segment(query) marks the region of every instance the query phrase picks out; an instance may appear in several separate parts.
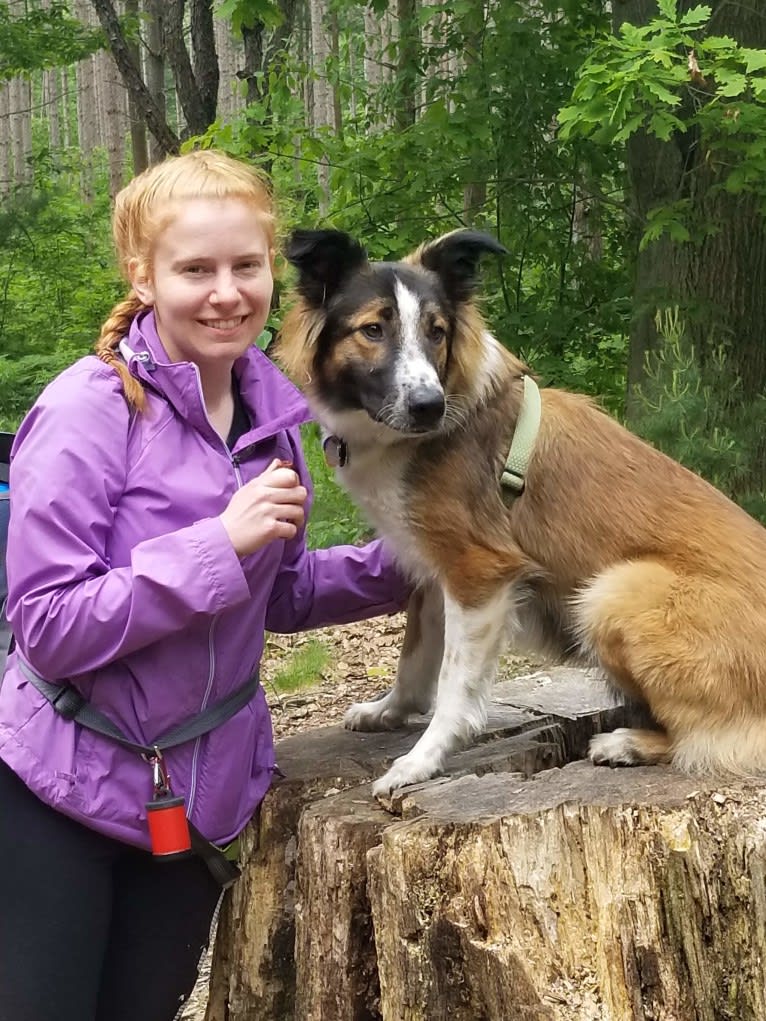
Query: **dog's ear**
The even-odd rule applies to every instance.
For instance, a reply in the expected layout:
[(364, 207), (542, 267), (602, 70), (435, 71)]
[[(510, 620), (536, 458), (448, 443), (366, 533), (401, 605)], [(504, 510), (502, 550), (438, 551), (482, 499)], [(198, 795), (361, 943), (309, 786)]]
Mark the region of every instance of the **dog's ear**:
[(367, 265), (367, 256), (363, 247), (348, 234), (333, 230), (316, 230), (298, 229), (289, 237), (285, 251), (286, 259), (299, 270), (298, 291), (311, 306), (318, 307), (325, 303), (337, 290), (350, 273)]
[(488, 253), (500, 255), (507, 254), (507, 250), (492, 236), (482, 232), (466, 229), (453, 231), (423, 246), (413, 257), (413, 261), (419, 263), (439, 276), (449, 297), (458, 302), (469, 300), (477, 285), (478, 267), (481, 256)]

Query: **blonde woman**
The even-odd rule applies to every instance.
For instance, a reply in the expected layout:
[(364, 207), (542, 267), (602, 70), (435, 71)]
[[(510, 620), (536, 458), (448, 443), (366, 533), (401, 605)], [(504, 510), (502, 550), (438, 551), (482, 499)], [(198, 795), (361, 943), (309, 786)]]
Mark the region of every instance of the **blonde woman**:
[[(297, 429), (310, 416), (300, 394), (252, 343), (264, 328), (271, 301), (276, 228), (270, 188), (254, 170), (217, 152), (196, 152), (169, 160), (134, 179), (118, 197), (114, 214), (115, 248), (132, 290), (107, 319), (95, 349), (49, 384), (20, 427), (12, 458), (8, 616), (16, 639), (0, 689), (0, 1020), (13, 1021), (170, 1021), (190, 990), (221, 887), (201, 856), (186, 853), (184, 819), (204, 845), (226, 846), (242, 831), (270, 785), (275, 767), (270, 717), (256, 677), (266, 628), (283, 633), (398, 610), (407, 591), (381, 544), (308, 552), (303, 538), (311, 491)], [(209, 728), (164, 750), (158, 738), (201, 719)], [(173, 823), (151, 852), (150, 828), (166, 814)], [(116, 729), (122, 740), (89, 725), (82, 706)]]

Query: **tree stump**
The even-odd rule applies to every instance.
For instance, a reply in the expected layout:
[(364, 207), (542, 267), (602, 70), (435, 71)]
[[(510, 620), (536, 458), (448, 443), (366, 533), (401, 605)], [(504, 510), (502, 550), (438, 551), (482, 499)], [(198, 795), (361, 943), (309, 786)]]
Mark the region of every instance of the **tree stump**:
[(558, 668), (497, 685), (489, 725), (481, 743), (453, 757), (445, 777), (400, 792), (385, 810), (372, 799), (367, 782), (413, 743), (423, 724), (406, 733), (364, 734), (329, 728), (292, 737), (278, 744), (279, 764), (288, 776), (269, 795), (246, 835), (248, 863), (222, 909), (213, 964), (207, 1021), (527, 1021), (762, 1021), (766, 1016), (766, 972), (762, 961), (766, 923), (766, 796), (754, 785), (715, 786), (660, 767), (612, 771), (580, 761), (592, 733), (626, 723), (626, 708), (614, 705), (594, 673)]

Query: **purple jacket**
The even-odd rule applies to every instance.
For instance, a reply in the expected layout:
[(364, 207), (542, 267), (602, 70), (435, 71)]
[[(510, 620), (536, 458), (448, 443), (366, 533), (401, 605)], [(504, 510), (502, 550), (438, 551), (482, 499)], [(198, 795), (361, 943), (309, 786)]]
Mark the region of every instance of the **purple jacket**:
[[(230, 453), (206, 417), (196, 365), (168, 362), (149, 312), (135, 320), (123, 349), (132, 373), (146, 383), (148, 410), (131, 416), (115, 372), (91, 355), (81, 359), (48, 386), (19, 428), (11, 469), (12, 510), (7, 564), (9, 581), (8, 613), (20, 653), (38, 674), (51, 681), (67, 680), (132, 739), (145, 744), (240, 687), (257, 668), (263, 651), (264, 629), (285, 633), (399, 610), (407, 588), (381, 544), (307, 552), (303, 533), (291, 542), (276, 541), (240, 561), (218, 517), (237, 488), (264, 470), (274, 457), (292, 461), (307, 488), (310, 482), (301, 451), (298, 426), (310, 417), (302, 396), (259, 350), (252, 348), (234, 367), (253, 426)], [(94, 829), (134, 845), (148, 846), (144, 803), (151, 799), (151, 769), (138, 755), (59, 716), (21, 673), (14, 653), (0, 685), (0, 756), (43, 801)], [(262, 688), (250, 703), (224, 725), (166, 755), (174, 793), (185, 795), (190, 819), (208, 839), (224, 844), (240, 833), (269, 787), (275, 765), (270, 717)]]

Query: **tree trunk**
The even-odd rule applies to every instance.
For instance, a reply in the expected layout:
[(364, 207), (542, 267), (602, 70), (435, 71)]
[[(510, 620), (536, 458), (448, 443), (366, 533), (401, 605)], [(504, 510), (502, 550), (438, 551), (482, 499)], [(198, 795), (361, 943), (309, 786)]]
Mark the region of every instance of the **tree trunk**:
[[(311, 29), (311, 49), (313, 70), (311, 119), (314, 131), (335, 127), (335, 112), (331, 85), (327, 76), (327, 66), (331, 53), (331, 37), (329, 21), (329, 7), (328, 0), (311, 0), (310, 5)], [(319, 208), (320, 216), (325, 216), (329, 208), (330, 192), (330, 171), (328, 159), (324, 155), (318, 163), (317, 172), (320, 191), (319, 200)]]
[(499, 776), (469, 777), (415, 795), (408, 806), (411, 820), (384, 830), (381, 843), (368, 857), (369, 889), (381, 990), (380, 1018), (401, 1021), (503, 1021), (515, 1018), (555, 1021), (755, 1021), (766, 1017), (766, 971), (761, 950), (766, 928), (766, 902), (763, 897), (766, 848), (762, 825), (766, 797), (758, 785), (721, 787), (662, 768), (611, 770), (580, 763), (511, 784)]
[(762, 1021), (766, 1014), (766, 967), (761, 950), (766, 933), (766, 839), (763, 829), (766, 795), (758, 784), (717, 785), (662, 767), (612, 770), (577, 761), (558, 769), (565, 761), (581, 758), (593, 733), (627, 721), (627, 710), (614, 704), (592, 672), (558, 668), (497, 685), (486, 740), (449, 761), (449, 776), (397, 793), (386, 811), (372, 799), (366, 781), (413, 743), (417, 734), (353, 734), (333, 727), (280, 741), (277, 756), (288, 777), (273, 789), (244, 838), (247, 866), (222, 908), (213, 964), (207, 1021), (620, 1021)]
[(404, 130), (416, 122), (416, 93), (418, 78), (418, 60), (420, 37), (417, 22), (417, 7), (416, 0), (397, 0), (397, 12), (399, 45), (397, 63), (398, 101), (395, 117), (397, 129)]
[(0, 195), (8, 195), (14, 182), (11, 154), (10, 110), (10, 83), (0, 83)]
[[(163, 30), (163, 46), (175, 79), (177, 96), (183, 110), (187, 134), (203, 134), (215, 118), (215, 101), (217, 97), (218, 67), (215, 52), (195, 52), (195, 59), (203, 77), (198, 81), (185, 41), (184, 24), (185, 0), (167, 0), (163, 8), (162, 24)], [(193, 40), (195, 46), (205, 47), (208, 35), (203, 25), (206, 16), (200, 8), (209, 4), (194, 5), (197, 22)], [(209, 91), (213, 77), (216, 82), (211, 109)], [(214, 39), (211, 31), (208, 39)]]
[(212, 4), (211, 0), (191, 0), (190, 18), (194, 74), (198, 87), (206, 121), (205, 128), (216, 120), (219, 82), (219, 68), (216, 47)]
[[(636, 135), (628, 144), (627, 161), (635, 221), (642, 228), (650, 208), (684, 198), (691, 199), (695, 219), (718, 228), (701, 242), (673, 243), (665, 238), (636, 253), (634, 302), (635, 314), (631, 335), (629, 385), (633, 387), (642, 380), (646, 353), (655, 346), (654, 314), (658, 306), (679, 305), (685, 318), (688, 334), (703, 362), (723, 343), (726, 347), (733, 375), (741, 378), (746, 401), (766, 391), (766, 346), (762, 342), (766, 311), (766, 224), (756, 199), (714, 190), (720, 181), (698, 141), (680, 135), (666, 142), (644, 135)], [(713, 0), (712, 33), (730, 36), (748, 47), (766, 48), (766, 22), (760, 9)], [(647, 0), (627, 0), (613, 6), (615, 31), (625, 21), (644, 25), (656, 11), (656, 4)], [(766, 460), (753, 487), (766, 486)], [(679, 11), (695, 6), (697, 0), (682, 0)]]
[[(146, 44), (144, 54), (144, 74), (147, 88), (163, 118), (167, 121), (167, 107), (165, 91), (165, 60), (163, 50), (162, 18), (163, 4), (162, 0), (144, 0), (144, 11), (146, 22)], [(163, 157), (164, 153), (154, 137), (148, 138), (148, 161), (152, 164), (159, 162)]]
[[(143, 80), (140, 69), (132, 59), (130, 47), (124, 35), (113, 3), (109, 0), (91, 0), (107, 39), (111, 51), (126, 87), (131, 96), (136, 108), (140, 113), (164, 155), (178, 152), (179, 140), (165, 120), (164, 113), (158, 106)], [(170, 8), (173, 4), (168, 3), (165, 7)]]
[(29, 79), (17, 77), (10, 81), (10, 128), (13, 151), (13, 171), (14, 181), (18, 185), (31, 183), (33, 170), (31, 163), (32, 147), (31, 118), (31, 84)]
[(219, 57), (220, 73), (217, 107), (219, 117), (225, 122), (231, 122), (243, 108), (242, 89), (239, 73), (244, 64), (244, 55), (241, 37), (235, 37), (231, 23), (217, 17), (215, 24), (216, 48)]
[[(377, 999), (377, 974), (369, 905), (365, 886), (366, 852), (395, 820), (372, 800), (367, 782), (412, 745), (424, 723), (403, 732), (361, 735), (335, 727), (287, 739), (278, 744), (278, 762), (288, 777), (270, 792), (255, 823), (246, 832), (244, 873), (223, 906), (215, 949), (207, 1021), (245, 1021), (256, 1016), (261, 1021), (364, 1021)], [(625, 712), (589, 673), (558, 668), (541, 676), (496, 685), (495, 698), (483, 742), (453, 757), (448, 766), (451, 776), (495, 771), (531, 773), (582, 756), (593, 733), (626, 722)], [(348, 796), (336, 803), (331, 795), (346, 788)], [(326, 803), (330, 816), (320, 813)]]
[(110, 195), (112, 199), (123, 186), (125, 175), (126, 139), (128, 132), (127, 100), (125, 89), (115, 62), (108, 51), (103, 50), (95, 55), (96, 92), (98, 108), (99, 142), (107, 151), (109, 186)]
[[(58, 152), (61, 148), (61, 134), (59, 114), (60, 93), (59, 86), (59, 68), (53, 68), (42, 72), (42, 99), (43, 115), (47, 120), (49, 144), (51, 151)], [(50, 0), (42, 0), (40, 7), (44, 10), (50, 10)]]
[[(148, 167), (148, 155), (146, 126), (141, 117), (136, 104), (131, 94), (126, 91), (132, 169), (133, 175), (137, 175)], [(146, 80), (146, 71), (141, 71), (142, 63), (142, 54), (138, 41), (128, 41), (128, 50), (131, 61), (141, 72), (142, 79)], [(139, 0), (126, 0), (125, 5), (126, 13), (137, 19), (140, 13)], [(148, 30), (145, 24), (144, 33)]]

